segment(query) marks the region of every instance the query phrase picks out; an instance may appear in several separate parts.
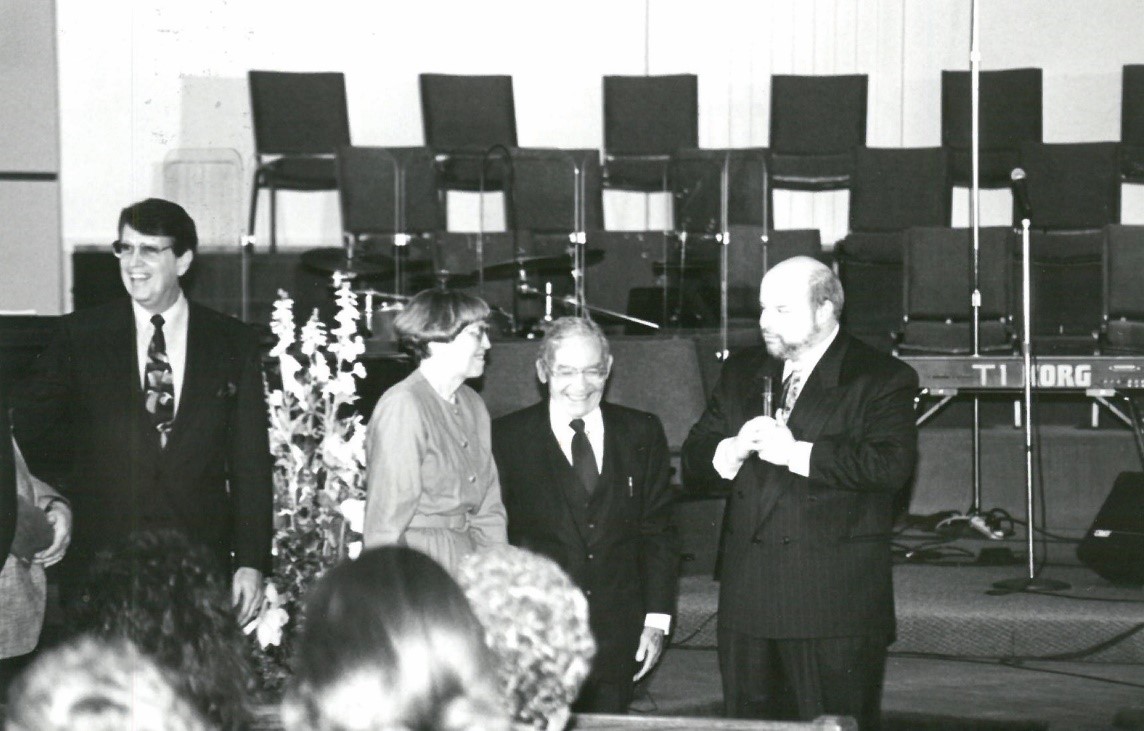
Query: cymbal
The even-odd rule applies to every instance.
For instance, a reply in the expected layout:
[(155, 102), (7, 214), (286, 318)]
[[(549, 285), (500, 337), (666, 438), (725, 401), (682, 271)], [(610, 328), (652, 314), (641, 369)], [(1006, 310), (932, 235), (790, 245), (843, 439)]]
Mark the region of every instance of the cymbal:
[(388, 257), (375, 254), (360, 254), (351, 259), (347, 258), (345, 249), (338, 247), (325, 247), (306, 251), (301, 254), (301, 261), (306, 267), (324, 274), (338, 273), (347, 278), (370, 277), (393, 273), (393, 261)]
[[(510, 261), (503, 261), (487, 265), (473, 275), (483, 272), (485, 279), (515, 278), (522, 269), (527, 273), (545, 275), (567, 273), (571, 271), (573, 262), (570, 255), (558, 255), (556, 256), (522, 256)], [(604, 251), (600, 249), (586, 249), (584, 259), (584, 266), (591, 266), (603, 260), (604, 256)]]

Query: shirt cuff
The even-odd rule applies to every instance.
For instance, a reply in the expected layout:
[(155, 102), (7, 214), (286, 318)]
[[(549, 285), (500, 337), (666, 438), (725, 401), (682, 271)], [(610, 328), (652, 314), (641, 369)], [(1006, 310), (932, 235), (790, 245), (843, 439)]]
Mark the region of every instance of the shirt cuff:
[(671, 620), (671, 615), (659, 613), (648, 613), (645, 618), (644, 626), (661, 630), (666, 634), (670, 634)]
[(730, 480), (734, 479), (741, 467), (743, 462), (736, 457), (733, 447), (735, 437), (730, 437), (720, 441), (716, 448), (712, 461), (712, 466), (722, 479)]
[(805, 477), (809, 477), (811, 451), (812, 453), (813, 443), (800, 441), (795, 441), (790, 449), (788, 468), (792, 473)]

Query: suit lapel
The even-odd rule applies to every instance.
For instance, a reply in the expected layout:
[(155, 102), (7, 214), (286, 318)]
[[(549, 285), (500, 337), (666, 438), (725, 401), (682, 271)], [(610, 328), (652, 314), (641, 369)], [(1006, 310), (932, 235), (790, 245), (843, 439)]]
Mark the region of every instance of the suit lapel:
[(192, 426), (198, 414), (205, 405), (203, 400), (210, 397), (210, 386), (218, 379), (212, 378), (225, 355), (216, 349), (217, 339), (210, 337), (209, 326), (199, 315), (195, 306), (188, 303), (188, 326), (183, 383), (179, 394), (178, 409), (172, 427), (166, 451), (170, 452), (193, 431)]
[(810, 375), (798, 397), (788, 423), (796, 439), (813, 442), (819, 435), (828, 417), (833, 413), (839, 402), (838, 398), (839, 380), (842, 363), (848, 346), (847, 337), (840, 332), (828, 348)]
[(110, 321), (106, 330), (98, 333), (92, 345), (98, 354), (96, 368), (110, 375), (105, 381), (112, 390), (104, 402), (112, 409), (121, 411), (122, 418), (110, 417), (107, 423), (120, 423), (137, 433), (138, 437), (133, 443), (158, 447), (158, 436), (145, 409), (145, 401), (141, 375), (139, 369), (134, 314), (130, 299), (124, 298)]

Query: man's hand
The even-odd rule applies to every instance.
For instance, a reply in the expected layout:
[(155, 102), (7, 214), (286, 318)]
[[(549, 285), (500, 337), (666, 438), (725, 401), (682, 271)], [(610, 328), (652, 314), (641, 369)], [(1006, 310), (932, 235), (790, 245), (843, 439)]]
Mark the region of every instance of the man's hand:
[(66, 502), (59, 500), (53, 500), (46, 509), (46, 517), (53, 530), (53, 540), (51, 545), (33, 556), (33, 561), (47, 567), (54, 565), (60, 561), (64, 556), (71, 540), (72, 515), (70, 507)]
[(255, 619), (261, 609), (263, 596), (263, 578), (261, 572), (251, 567), (240, 567), (235, 572), (232, 585), (232, 603), (235, 609), (239, 625), (243, 626)]
[(792, 449), (795, 441), (789, 428), (785, 424), (773, 420), (758, 450), (759, 458), (776, 465), (786, 466), (790, 463)]
[(642, 667), (633, 678), (633, 682), (638, 681), (648, 673), (655, 665), (662, 654), (665, 634), (662, 630), (652, 627), (644, 626), (635, 658), (637, 662), (643, 662)]
[(743, 424), (735, 438), (735, 456), (741, 461), (746, 460), (751, 454), (759, 451), (763, 446), (765, 440), (771, 432), (776, 423), (773, 417), (767, 416), (758, 416), (747, 421)]

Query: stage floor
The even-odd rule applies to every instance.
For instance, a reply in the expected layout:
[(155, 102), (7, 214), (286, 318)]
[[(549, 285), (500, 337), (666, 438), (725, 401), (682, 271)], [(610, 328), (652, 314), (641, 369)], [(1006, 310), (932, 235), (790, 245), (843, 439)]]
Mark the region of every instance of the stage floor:
[[(993, 581), (1023, 576), (1025, 566), (898, 565), (894, 568), (898, 629), (887, 672), (883, 709), (900, 720), (914, 714), (1013, 721), (1041, 721), (1048, 729), (1113, 729), (1113, 714), (1122, 709), (1144, 707), (1144, 589), (1115, 587), (1083, 567), (1049, 565), (1041, 575), (1070, 582), (1073, 588), (1055, 595), (1021, 593), (998, 596), (986, 595)], [(717, 583), (708, 576), (683, 577), (672, 646), (635, 707), (647, 713), (718, 715), (721, 692), (715, 649)]]

